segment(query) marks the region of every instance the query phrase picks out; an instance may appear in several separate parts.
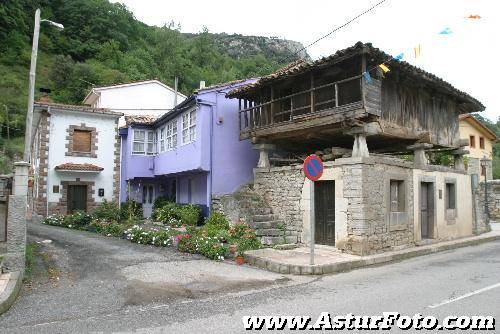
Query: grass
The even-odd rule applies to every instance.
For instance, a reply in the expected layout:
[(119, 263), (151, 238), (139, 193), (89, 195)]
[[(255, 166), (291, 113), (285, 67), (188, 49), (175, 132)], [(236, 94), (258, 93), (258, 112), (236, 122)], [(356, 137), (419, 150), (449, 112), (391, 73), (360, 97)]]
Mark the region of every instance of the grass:
[(39, 244), (31, 242), (27, 244), (26, 249), (26, 266), (23, 281), (24, 283), (29, 285), (35, 281), (41, 281), (58, 279), (60, 275), (60, 270), (55, 264), (55, 262), (51, 254), (42, 250)]
[(31, 282), (33, 278), (33, 274), (37, 265), (37, 258), (39, 255), (38, 249), (38, 245), (35, 243), (28, 243), (26, 246), (26, 264), (23, 281), (26, 282)]

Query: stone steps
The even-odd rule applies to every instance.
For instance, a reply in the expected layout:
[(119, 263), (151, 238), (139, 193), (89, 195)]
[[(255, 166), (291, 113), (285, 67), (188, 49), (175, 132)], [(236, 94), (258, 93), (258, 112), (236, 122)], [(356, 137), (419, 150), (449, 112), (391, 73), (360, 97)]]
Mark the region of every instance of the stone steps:
[(297, 243), (298, 241), (297, 236), (287, 236), (284, 238), (281, 236), (262, 236), (261, 239), (262, 244), (270, 246), (275, 245), (282, 244), (286, 244)]
[(255, 222), (255, 221), (250, 223), (249, 225), (254, 229), (278, 229), (280, 224), (284, 224), (282, 220), (272, 220), (274, 221)]
[(271, 214), (256, 214), (252, 217), (253, 222), (264, 222), (275, 221), (279, 220), (279, 217), (277, 215)]
[(256, 229), (256, 235), (259, 236), (282, 236), (283, 232), (282, 230), (273, 228), (269, 228), (271, 229)]

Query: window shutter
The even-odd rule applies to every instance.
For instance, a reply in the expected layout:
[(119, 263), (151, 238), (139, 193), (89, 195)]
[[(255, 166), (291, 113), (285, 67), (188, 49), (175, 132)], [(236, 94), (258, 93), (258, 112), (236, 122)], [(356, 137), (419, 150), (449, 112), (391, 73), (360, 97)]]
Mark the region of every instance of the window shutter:
[(73, 151), (78, 152), (91, 152), (91, 132), (89, 131), (78, 130), (74, 130), (73, 135)]

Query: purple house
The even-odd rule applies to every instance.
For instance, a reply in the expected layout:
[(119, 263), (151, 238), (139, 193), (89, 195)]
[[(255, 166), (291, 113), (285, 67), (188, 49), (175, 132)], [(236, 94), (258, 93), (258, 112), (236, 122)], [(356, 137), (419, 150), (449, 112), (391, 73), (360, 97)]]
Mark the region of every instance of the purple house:
[(258, 152), (252, 149), (250, 140), (239, 141), (238, 101), (225, 98), (225, 94), (236, 87), (256, 81), (251, 79), (200, 89), (173, 109), (157, 119), (145, 117), (128, 117), (126, 126), (120, 129), (121, 140), (121, 202), (131, 199), (142, 203), (145, 217), (150, 217), (154, 200), (159, 197), (166, 197), (178, 203), (190, 203), (202, 205), (208, 215), (214, 196), (232, 193), (245, 184), (252, 181), (254, 168), (258, 160)]

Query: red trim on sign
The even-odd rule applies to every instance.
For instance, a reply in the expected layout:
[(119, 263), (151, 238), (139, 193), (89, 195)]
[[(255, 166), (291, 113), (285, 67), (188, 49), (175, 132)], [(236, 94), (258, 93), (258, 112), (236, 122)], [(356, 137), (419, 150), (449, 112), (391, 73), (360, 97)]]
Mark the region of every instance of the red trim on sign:
[[(314, 155), (310, 155), (304, 160), (303, 169), (304, 173), (307, 178), (312, 181), (318, 181), (321, 177), (323, 175), (324, 167), (322, 160), (316, 155), (312, 154)], [(315, 176), (311, 175), (307, 167), (310, 163), (312, 165), (311, 166), (314, 170), (318, 172), (319, 173)], [(319, 162), (321, 167), (322, 168), (318, 171), (314, 163), (311, 162), (315, 160)]]

